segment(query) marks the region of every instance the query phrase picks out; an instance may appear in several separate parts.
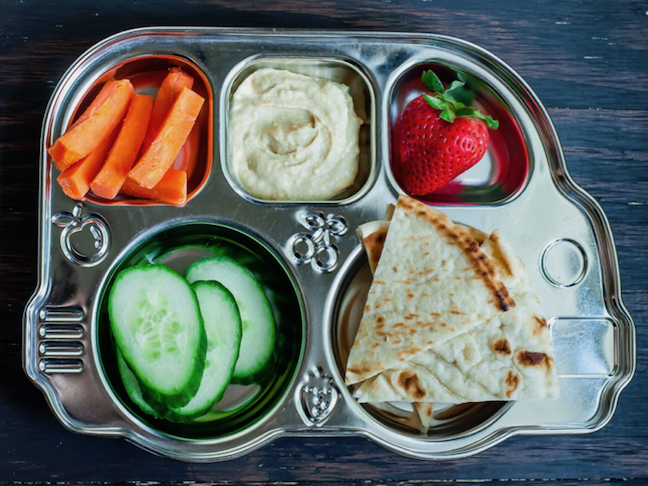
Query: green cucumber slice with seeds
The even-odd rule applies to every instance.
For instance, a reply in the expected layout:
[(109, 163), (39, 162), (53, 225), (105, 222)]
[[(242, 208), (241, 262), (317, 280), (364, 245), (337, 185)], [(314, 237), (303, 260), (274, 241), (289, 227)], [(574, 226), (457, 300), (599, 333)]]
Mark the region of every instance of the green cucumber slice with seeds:
[(238, 356), (242, 334), (241, 318), (238, 307), (233, 296), (228, 289), (216, 281), (197, 281), (192, 285), (197, 295), (204, 322), (207, 338), (207, 349), (205, 367), (200, 386), (194, 397), (183, 407), (169, 409), (164, 416), (168, 419), (181, 422), (188, 421), (205, 414), (222, 398), (225, 391), (230, 382)]
[(269, 370), (269, 366), (273, 359), (276, 335), (276, 325), (271, 305), (261, 285), (249, 270), (228, 256), (215, 256), (196, 261), (187, 269), (186, 277), (189, 282), (194, 282), (202, 280), (211, 280), (218, 281), (232, 293), (240, 312), (242, 324), (242, 336), (239, 355), (233, 375), (233, 382), (240, 383), (250, 383)]
[(180, 407), (186, 405), (196, 393), (200, 384), (204, 367), (207, 342), (203, 321), (196, 295), (190, 284), (178, 273), (162, 265), (128, 267), (117, 275), (111, 288), (108, 300), (108, 310), (111, 328), (117, 346), (127, 364), (141, 384), (144, 397), (171, 407)]

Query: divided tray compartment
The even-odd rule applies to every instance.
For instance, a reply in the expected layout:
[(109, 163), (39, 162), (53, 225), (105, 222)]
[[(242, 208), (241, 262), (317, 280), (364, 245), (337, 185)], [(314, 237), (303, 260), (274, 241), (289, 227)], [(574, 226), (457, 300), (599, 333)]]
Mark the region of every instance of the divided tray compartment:
[[(88, 50), (65, 72), (46, 110), (41, 140), (39, 284), (25, 310), (23, 365), (28, 376), (44, 393), (55, 415), (68, 429), (87, 434), (122, 437), (154, 453), (187, 461), (220, 461), (243, 455), (278, 436), (362, 435), (397, 453), (427, 460), (464, 457), (486, 449), (513, 435), (581, 434), (602, 428), (612, 417), (620, 393), (635, 372), (635, 327), (621, 300), (618, 268), (612, 234), (600, 206), (570, 179), (554, 128), (539, 100), (519, 76), (491, 53), (459, 39), (442, 36), (386, 33), (293, 31), (205, 28), (143, 28), (116, 34)], [(502, 122), (488, 156), (456, 183), (425, 198), (426, 203), (440, 207), (454, 220), (488, 232), (499, 228), (523, 259), (552, 331), (562, 396), (558, 401), (468, 404), (436, 412), (431, 430), (422, 433), (397, 403), (382, 408), (359, 404), (344, 383), (345, 362), (370, 280), (366, 258), (354, 232), (361, 223), (384, 218), (386, 207), (402, 192), (391, 171), (393, 125), (401, 109), (418, 92), (420, 72), (431, 67), (446, 81), (460, 75), (473, 91), (476, 101)], [(278, 290), (288, 296), (279, 312), (285, 362), (274, 382), (248, 402), (237, 400), (232, 425), (207, 420), (204, 425), (178, 426), (146, 418), (127, 398), (117, 376), (105, 310), (106, 294), (117, 271), (159, 247), (201, 243), (208, 239), (234, 241), (271, 263)], [(200, 128), (199, 163), (187, 203), (182, 207), (125, 199), (112, 203), (90, 197), (82, 203), (69, 199), (56, 184), (57, 172), (45, 149), (63, 132), (98, 85), (111, 75), (146, 76), (148, 71), (159, 72), (176, 65), (192, 71), (207, 102)], [(328, 201), (268, 201), (255, 198), (242, 189), (231, 172), (228, 127), (230, 99), (242, 79), (261, 66), (348, 80), (362, 124), (360, 170), (351, 189)], [(196, 256), (190, 252), (169, 265), (182, 265)]]

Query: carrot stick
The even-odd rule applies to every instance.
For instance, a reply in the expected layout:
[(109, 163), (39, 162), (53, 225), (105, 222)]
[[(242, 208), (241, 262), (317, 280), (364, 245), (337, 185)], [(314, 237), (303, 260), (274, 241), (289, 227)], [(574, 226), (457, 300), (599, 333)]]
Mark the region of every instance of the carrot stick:
[(151, 145), (164, 121), (171, 107), (177, 98), (183, 87), (193, 88), (194, 78), (179, 68), (172, 68), (161, 84), (157, 94), (150, 123), (142, 146), (142, 154)]
[(169, 169), (164, 175), (160, 182), (151, 189), (144, 188), (131, 179), (126, 180), (121, 189), (121, 193), (132, 196), (141, 198), (150, 199), (173, 204), (185, 204), (187, 196), (187, 172)]
[(97, 104), (91, 104), (81, 117), (65, 134), (58, 138), (55, 143), (48, 151), (54, 160), (58, 169), (62, 171), (95, 150), (104, 139), (113, 132), (114, 128), (122, 121), (134, 93), (133, 85), (127, 79), (118, 81), (108, 81), (103, 87), (98, 96), (99, 100)]
[(153, 188), (162, 178), (165, 172), (170, 168), (189, 134), (202, 107), (205, 99), (188, 88), (184, 87), (169, 112), (155, 139), (151, 145), (143, 154), (129, 173), (129, 177), (142, 186), (149, 189)]
[(186, 172), (188, 180), (190, 180), (197, 165), (200, 145), (201, 127), (197, 120), (193, 127), (174, 162), (172, 167), (177, 170), (182, 170)]
[(61, 173), (57, 179), (65, 194), (74, 199), (82, 200), (90, 188), (90, 184), (105, 162), (108, 153), (120, 128), (116, 128), (108, 137), (104, 139), (96, 149), (79, 161), (70, 166)]
[(92, 182), (90, 187), (95, 195), (108, 199), (115, 198), (127, 177), (128, 172), (132, 167), (138, 154), (148, 126), (154, 104), (154, 97), (141, 94), (135, 94), (129, 107), (122, 126), (104, 164)]

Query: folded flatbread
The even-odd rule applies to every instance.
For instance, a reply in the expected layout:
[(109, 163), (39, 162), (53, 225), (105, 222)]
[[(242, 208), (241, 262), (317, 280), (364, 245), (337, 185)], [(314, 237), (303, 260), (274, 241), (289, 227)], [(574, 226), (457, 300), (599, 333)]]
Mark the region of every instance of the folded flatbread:
[[(510, 244), (496, 230), (484, 241), (484, 234), (473, 230), (475, 237), (482, 242), (481, 249), (495, 265), (502, 280), (516, 303), (515, 308), (498, 315), (467, 332), (455, 336), (441, 344), (435, 345), (404, 362), (400, 362), (394, 366), (363, 382), (354, 394), (361, 402), (408, 401), (412, 402), (422, 421), (426, 418), (422, 413), (426, 402), (462, 403), (495, 400), (522, 400), (556, 398), (560, 392), (554, 364), (551, 337), (538, 300), (532, 288), (523, 262), (514, 253)], [(380, 241), (386, 239), (379, 234), (387, 231), (389, 222), (360, 227), (359, 232), (372, 266), (380, 260)]]
[(465, 229), (455, 224), (443, 213), (409, 197), (401, 196), (396, 206), (370, 288), (362, 319), (348, 359), (345, 380), (350, 385), (364, 381), (387, 369), (408, 361), (430, 347), (441, 344), (456, 335), (462, 334), (514, 307), (515, 303), (498, 277), (496, 267), (480, 249), (479, 244)]

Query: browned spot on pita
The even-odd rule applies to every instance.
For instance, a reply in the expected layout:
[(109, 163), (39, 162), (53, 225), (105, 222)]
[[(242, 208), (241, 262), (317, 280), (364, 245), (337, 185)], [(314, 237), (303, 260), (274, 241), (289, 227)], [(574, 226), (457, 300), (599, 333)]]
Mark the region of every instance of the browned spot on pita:
[(511, 371), (509, 371), (505, 380), (505, 383), (507, 387), (506, 395), (508, 399), (517, 388), (519, 384), (519, 380), (520, 380), (519, 376), (515, 374)]
[(419, 314), (410, 313), (403, 317), (407, 320), (411, 320), (421, 316), (417, 315)]
[(367, 236), (363, 239), (363, 243), (365, 248), (366, 249), (370, 267), (371, 269), (375, 269), (378, 263), (384, 244), (387, 232), (385, 230), (381, 230), (373, 233)]
[(380, 343), (376, 342), (372, 343), (371, 347), (374, 348), (376, 348), (380, 346)]
[(436, 271), (433, 269), (426, 269), (428, 270), (421, 271), (416, 273), (417, 276), (422, 277), (429, 274), (433, 273)]
[(533, 334), (536, 335), (542, 333), (547, 326), (547, 323), (544, 317), (534, 316), (534, 323), (535, 325), (533, 330)]
[(493, 343), (492, 346), (492, 350), (496, 353), (504, 355), (508, 355), (512, 352), (511, 351), (509, 343), (506, 338), (501, 338)]
[(364, 313), (368, 313), (371, 309), (371, 306), (370, 305), (366, 305), (364, 311), (366, 312)]
[(445, 322), (441, 322), (443, 323), (440, 323), (440, 326), (445, 328), (446, 326), (447, 328), (447, 324)]
[(432, 340), (428, 340), (426, 343), (427, 346), (432, 346), (434, 343), (434, 341)]
[(430, 315), (434, 317), (438, 317), (442, 315), (441, 314), (436, 312), (431, 312)]
[(550, 367), (550, 358), (544, 353), (532, 352), (524, 350), (523, 351), (519, 351), (516, 355), (517, 362), (523, 366), (538, 367), (545, 366)]
[(409, 333), (411, 335), (417, 334), (418, 330), (417, 328), (410, 328)]
[(410, 299), (414, 298), (414, 294), (410, 293), (407, 294), (408, 299)]
[(409, 396), (417, 400), (423, 399), (426, 395), (426, 391), (420, 386), (417, 375), (414, 373), (407, 371), (403, 371), (398, 375), (397, 383), (402, 389), (406, 391)]
[(392, 326), (395, 328), (404, 327), (406, 323), (400, 322), (397, 323)]
[(380, 285), (386, 285), (386, 282), (378, 280), (373, 280), (373, 284)]
[(451, 312), (449, 313), (456, 315), (467, 315), (459, 310), (453, 309), (449, 311)]
[(350, 373), (358, 375), (363, 375), (372, 370), (368, 367), (363, 367), (351, 367), (347, 369), (347, 373)]

